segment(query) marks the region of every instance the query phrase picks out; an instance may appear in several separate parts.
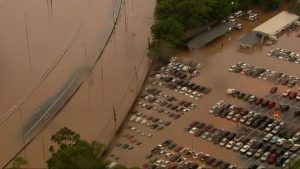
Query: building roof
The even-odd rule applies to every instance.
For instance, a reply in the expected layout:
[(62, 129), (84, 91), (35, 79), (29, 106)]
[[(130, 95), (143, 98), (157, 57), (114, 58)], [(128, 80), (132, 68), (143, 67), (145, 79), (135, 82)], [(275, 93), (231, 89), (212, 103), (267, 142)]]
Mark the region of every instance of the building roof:
[(294, 14), (289, 13), (285, 11), (282, 11), (282, 12), (275, 16), (259, 26), (252, 30), (255, 31), (260, 32), (270, 36), (274, 36), (287, 26), (299, 19), (299, 16), (298, 16)]
[(260, 37), (261, 37), (259, 32), (253, 31), (250, 32), (245, 35), (245, 36), (240, 39), (240, 42), (243, 44), (245, 44), (249, 46), (253, 46), (257, 44), (261, 39)]
[(230, 22), (228, 22), (222, 23), (224, 22), (221, 23), (214, 27), (209, 30), (202, 33), (193, 38), (184, 45), (191, 49), (196, 49), (201, 47), (207, 44), (217, 38), (221, 36), (234, 27), (233, 26)]

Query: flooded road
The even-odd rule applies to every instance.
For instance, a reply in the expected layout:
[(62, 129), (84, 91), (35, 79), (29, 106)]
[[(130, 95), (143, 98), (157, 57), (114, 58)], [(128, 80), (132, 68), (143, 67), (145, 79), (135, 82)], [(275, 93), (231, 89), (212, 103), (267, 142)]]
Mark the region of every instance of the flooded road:
[[(5, 22), (0, 25), (0, 51), (1, 55), (0, 60), (1, 67), (0, 74), (1, 81), (0, 88), (0, 133), (1, 137), (0, 152), (0, 164), (1, 168), (28, 140), (23, 140), (22, 128), (35, 116), (34, 112), (38, 111), (39, 106), (55, 95), (61, 89), (77, 69), (84, 67), (91, 67), (98, 58), (110, 34), (121, 3), (121, 0), (103, 0), (57, 1), (53, 0), (37, 1), (29, 0), (25, 2), (4, 0), (0, 2), (0, 19)], [(95, 140), (106, 143), (114, 136), (113, 111), (114, 106), (117, 116), (117, 128), (126, 116), (146, 75), (150, 62), (146, 56), (147, 38), (150, 34), (150, 27), (153, 21), (153, 12), (155, 1), (140, 2), (135, 0), (127, 0), (123, 4), (117, 26), (111, 38), (100, 59), (90, 73), (86, 81), (63, 109), (35, 139), (21, 152), (22, 156), (28, 160), (31, 168), (45, 168), (45, 162), (49, 157), (48, 149), (50, 145), (50, 136), (62, 127), (66, 126), (81, 134), (84, 139)], [(144, 9), (138, 8), (145, 5)]]
[[(177, 120), (172, 120), (172, 124), (168, 127), (161, 131), (151, 129), (143, 125), (127, 121), (126, 126), (133, 126), (142, 132), (154, 134), (153, 138), (144, 137), (125, 128), (120, 135), (130, 134), (135, 135), (134, 139), (142, 142), (142, 145), (135, 147), (132, 151), (115, 146), (108, 155), (108, 159), (122, 163), (131, 166), (136, 166), (140, 167), (148, 161), (144, 158), (156, 145), (160, 144), (167, 139), (171, 139), (180, 145), (186, 146), (200, 152), (207, 153), (217, 158), (237, 165), (240, 167), (245, 168), (250, 164), (251, 160), (246, 161), (240, 159), (239, 153), (235, 153), (226, 149), (183, 132), (183, 128), (193, 121), (198, 120), (206, 123), (210, 123), (219, 128), (236, 132), (237, 124), (221, 118), (210, 115), (208, 111), (216, 102), (220, 100), (244, 107), (246, 106), (244, 102), (234, 98), (226, 96), (225, 91), (229, 88), (235, 88), (259, 96), (263, 96), (268, 93), (273, 84), (269, 82), (251, 78), (228, 72), (227, 69), (232, 65), (242, 61), (253, 65), (283, 72), (292, 75), (299, 76), (300, 69), (299, 65), (279, 60), (266, 55), (269, 50), (278, 47), (285, 48), (296, 52), (300, 52), (299, 46), (300, 38), (295, 37), (299, 33), (293, 32), (286, 33), (281, 36), (276, 44), (270, 47), (264, 46), (260, 46), (253, 50), (244, 49), (240, 49), (238, 40), (248, 31), (259, 25), (278, 13), (278, 11), (263, 15), (259, 15), (260, 19), (255, 22), (240, 21), (245, 25), (245, 30), (238, 32), (233, 32), (220, 38), (208, 45), (198, 50), (192, 51), (183, 51), (178, 55), (185, 60), (191, 60), (205, 64), (204, 68), (198, 76), (192, 80), (198, 84), (211, 87), (213, 91), (198, 101), (172, 91), (167, 89), (163, 89), (164, 92), (182, 100), (192, 101), (197, 103), (199, 107), (181, 118)], [(151, 113), (139, 106), (135, 108), (140, 112), (160, 118), (164, 120), (170, 120), (166, 115), (151, 111)], [(125, 137), (119, 136), (115, 143), (134, 145)], [(280, 91), (286, 90), (286, 86), (279, 86)], [(113, 158), (117, 156), (121, 158), (118, 160)], [(297, 90), (298, 86), (295, 86), (293, 90)], [(109, 156), (112, 154), (115, 155), (114, 157)], [(220, 46), (223, 42), (224, 47)]]

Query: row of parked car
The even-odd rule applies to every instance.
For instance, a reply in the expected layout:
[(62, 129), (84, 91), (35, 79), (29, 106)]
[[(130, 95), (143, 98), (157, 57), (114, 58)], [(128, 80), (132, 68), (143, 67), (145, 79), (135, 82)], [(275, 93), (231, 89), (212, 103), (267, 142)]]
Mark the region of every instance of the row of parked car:
[[(149, 159), (149, 163), (146, 163), (143, 167), (148, 169), (150, 165), (151, 167), (149, 168), (153, 168), (153, 166), (158, 167), (170, 169), (208, 169), (214, 167), (212, 168), (221, 169), (237, 169), (237, 166), (224, 161), (216, 158), (208, 154), (202, 152), (198, 152), (187, 147), (186, 147), (179, 145), (172, 140), (166, 140), (161, 144), (157, 145), (155, 148), (151, 150), (151, 154), (147, 155), (146, 158)], [(155, 155), (159, 157), (159, 158), (155, 157)], [(201, 165), (198, 164), (200, 163)]]
[(164, 120), (157, 117), (151, 116), (149, 116), (145, 114), (140, 113), (136, 113), (130, 117), (130, 121), (143, 125), (144, 125), (152, 129), (163, 130), (163, 129), (171, 124), (171, 121), (164, 121)]
[(191, 79), (199, 74), (201, 69), (205, 66), (204, 65), (200, 63), (196, 63), (189, 61), (184, 64), (178, 63), (176, 62), (177, 58), (172, 59), (171, 57), (170, 62), (167, 66), (163, 66), (161, 67), (159, 66), (154, 69), (150, 76), (150, 81), (152, 85), (157, 85), (163, 87), (165, 87), (195, 99), (200, 99), (204, 96), (202, 95), (209, 93), (211, 90), (211, 88), (191, 82)]
[(213, 114), (216, 116), (237, 122), (246, 126), (257, 129), (264, 132), (269, 132), (275, 134), (281, 134), (279, 135), (284, 136), (286, 135), (285, 124), (284, 122), (277, 121), (273, 118), (267, 115), (259, 113), (255, 111), (248, 110), (241, 107), (236, 106), (229, 103), (226, 103), (222, 100), (218, 102), (209, 110), (209, 113)]
[[(294, 143), (298, 142), (300, 137), (300, 131), (299, 129), (295, 129), (293, 130), (285, 128), (285, 124), (284, 122), (276, 121), (271, 117), (270, 116), (261, 114), (254, 111), (248, 110), (229, 104), (225, 103), (222, 99), (222, 101), (217, 102), (217, 104), (210, 109), (210, 113), (215, 113), (216, 108), (217, 109), (221, 109), (225, 111), (227, 110), (227, 113), (223, 115), (223, 112), (220, 117), (226, 118), (226, 119), (235, 121), (236, 122), (240, 122), (240, 123), (253, 128), (256, 128), (266, 133), (268, 133), (264, 139), (265, 141), (269, 141), (271, 138), (271, 143), (275, 143), (276, 141), (280, 141), (280, 143), (276, 143), (281, 146), (281, 144), (284, 148), (288, 149), (292, 147)], [(296, 147), (300, 146), (296, 144)], [(294, 149), (292, 150), (295, 150), (295, 146)]]
[(130, 143), (124, 143), (118, 142), (116, 145), (116, 147), (119, 147), (125, 149), (132, 150), (136, 147), (133, 145), (137, 145), (138, 146), (142, 144), (142, 142), (137, 140), (138, 139), (133, 138), (136, 136), (129, 134), (127, 134), (122, 137), (124, 137), (128, 140), (129, 140)]
[(291, 62), (293, 62), (299, 64), (300, 62), (300, 54), (283, 48), (278, 48), (270, 50), (267, 54), (269, 56), (275, 57), (279, 59), (284, 60)]
[(151, 138), (152, 136), (153, 138), (153, 134), (149, 133), (146, 133), (138, 129), (140, 128), (132, 126), (127, 126), (126, 130), (127, 128), (129, 132), (130, 131), (134, 133), (139, 134), (142, 136)]
[[(141, 94), (140, 97), (156, 106), (158, 106), (168, 108), (173, 111), (175, 111), (184, 114), (192, 109), (196, 108), (198, 105), (194, 103), (188, 101), (182, 100), (180, 100), (170, 95), (166, 94), (162, 92), (156, 95), (153, 95), (152, 90), (156, 89), (158, 88), (146, 88), (144, 93)], [(163, 113), (161, 111), (163, 110), (159, 109), (158, 108), (159, 113)]]
[(180, 94), (184, 94), (189, 97), (197, 99), (201, 99), (204, 94), (208, 94), (211, 90), (211, 88), (201, 85), (191, 82), (188, 80), (177, 78), (174, 77), (170, 75), (166, 75), (158, 73), (156, 74), (155, 74), (152, 80), (152, 84), (160, 84), (160, 85), (180, 93)]
[(201, 138), (219, 145), (227, 149), (231, 149), (236, 152), (241, 152), (239, 153), (248, 157), (248, 158), (252, 157), (256, 159), (260, 159), (261, 162), (266, 162), (270, 165), (273, 165), (275, 163), (276, 166), (285, 166), (289, 161), (297, 156), (296, 152), (297, 152), (299, 148), (299, 144), (294, 144), (288, 149), (281, 147), (276, 144), (273, 145), (269, 143), (252, 139), (246, 136), (246, 133), (242, 133), (238, 134), (234, 132), (227, 131), (223, 129), (217, 128), (209, 124), (197, 121), (193, 121), (195, 122), (190, 123), (188, 127), (189, 131), (188, 132), (197, 136), (201, 137)]
[(246, 76), (253, 77), (251, 78), (256, 78), (270, 81), (277, 85), (279, 84), (288, 86), (289, 87), (293, 87), (298, 83), (300, 82), (299, 79), (300, 81), (299, 77), (293, 76), (288, 75), (280, 72), (270, 70), (260, 67), (253, 66), (247, 63), (241, 62), (231, 66), (228, 70), (228, 71), (236, 73), (240, 73)]
[(162, 74), (166, 74), (171, 75), (176, 78), (182, 79), (189, 80), (196, 76), (200, 73), (200, 71), (204, 66), (204, 64), (199, 63), (195, 63), (191, 61), (189, 61), (185, 63), (179, 63), (177, 57), (172, 57), (169, 61), (169, 63), (165, 66), (157, 65), (159, 66), (154, 67), (152, 75), (157, 73), (159, 72)]
[[(226, 93), (229, 95), (250, 103), (251, 104), (258, 106), (261, 105), (263, 108), (266, 107), (270, 109), (274, 108), (275, 110), (281, 112), (279, 113), (283, 113), (288, 111), (291, 109), (290, 105), (286, 104), (281, 104), (273, 100), (266, 99), (253, 95), (244, 93), (235, 89), (231, 88), (232, 89), (227, 89)], [(292, 91), (288, 89), (282, 93), (282, 97), (285, 97), (290, 99), (291, 100), (295, 99), (296, 101), (300, 101), (300, 95), (298, 95), (296, 91)], [(294, 117), (300, 117), (300, 110), (295, 110), (293, 113)], [(274, 93), (277, 91), (277, 87), (273, 87), (270, 89), (270, 93)]]
[(238, 18), (250, 21), (254, 21), (258, 19), (258, 14), (252, 11), (253, 10), (250, 10), (246, 11), (239, 11), (235, 12), (233, 16), (237, 18)]

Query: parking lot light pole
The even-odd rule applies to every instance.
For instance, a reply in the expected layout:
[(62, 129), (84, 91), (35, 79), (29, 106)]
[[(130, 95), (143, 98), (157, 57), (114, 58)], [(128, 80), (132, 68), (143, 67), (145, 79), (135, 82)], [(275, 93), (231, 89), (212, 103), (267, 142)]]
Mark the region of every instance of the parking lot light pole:
[(117, 129), (116, 125), (117, 119), (116, 118), (116, 114), (115, 109), (113, 104), (113, 108), (112, 106), (113, 110), (113, 114), (114, 120), (114, 129), (116, 134), (116, 129), (117, 131), (116, 127)]

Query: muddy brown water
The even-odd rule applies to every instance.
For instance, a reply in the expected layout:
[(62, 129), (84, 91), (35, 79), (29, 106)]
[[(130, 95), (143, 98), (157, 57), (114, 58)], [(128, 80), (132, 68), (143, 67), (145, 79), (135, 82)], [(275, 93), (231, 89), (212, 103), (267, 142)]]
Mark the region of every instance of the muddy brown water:
[[(208, 123), (212, 123), (214, 126), (228, 130), (236, 131), (236, 123), (210, 115), (208, 111), (217, 101), (222, 100), (236, 105), (245, 106), (245, 103), (236, 99), (226, 96), (225, 91), (229, 88), (234, 88), (260, 96), (264, 96), (274, 84), (266, 81), (251, 78), (237, 74), (228, 72), (227, 69), (232, 65), (240, 61), (246, 62), (256, 66), (264, 67), (268, 69), (280, 71), (290, 75), (300, 76), (299, 72), (300, 68), (298, 64), (291, 63), (266, 56), (267, 52), (271, 49), (279, 47), (285, 48), (296, 52), (300, 52), (299, 46), (300, 38), (295, 36), (300, 32), (290, 32), (282, 34), (277, 43), (271, 47), (261, 46), (253, 50), (244, 49), (240, 49), (238, 40), (247, 32), (278, 13), (278, 11), (261, 15), (262, 11), (259, 11), (260, 19), (254, 22), (241, 21), (245, 27), (243, 31), (231, 33), (220, 38), (208, 45), (198, 50), (192, 51), (183, 51), (178, 55), (187, 60), (191, 60), (204, 63), (205, 67), (197, 77), (191, 81), (213, 88), (213, 91), (198, 101), (179, 94), (176, 92), (168, 90), (163, 91), (181, 99), (192, 101), (197, 103), (200, 106), (177, 121), (172, 120), (173, 123), (162, 131), (153, 130), (139, 124), (131, 122), (127, 122), (126, 126), (134, 126), (143, 132), (154, 134), (153, 138), (148, 138), (124, 129), (121, 134), (133, 134), (136, 139), (144, 143), (139, 146), (135, 146), (135, 150), (125, 150), (122, 148), (114, 147), (108, 156), (107, 158), (130, 166), (141, 166), (148, 161), (144, 157), (153, 148), (167, 139), (172, 139), (178, 144), (192, 148), (197, 151), (207, 153), (215, 157), (237, 165), (245, 169), (252, 161), (245, 161), (240, 159), (239, 154), (208, 142), (192, 136), (183, 132), (183, 128), (191, 122), (195, 120), (199, 120)], [(137, 107), (140, 112), (160, 117), (165, 120), (169, 120), (169, 118), (158, 113), (146, 111), (143, 108)], [(126, 138), (120, 136), (116, 143), (126, 143), (132, 145)], [(119, 160), (109, 157), (111, 153), (121, 158)], [(283, 86), (279, 86), (279, 93), (287, 88)], [(223, 49), (221, 46), (222, 42), (224, 45)], [(297, 90), (298, 86), (293, 89)]]
[[(0, 41), (0, 75), (1, 79), (0, 90), (0, 115), (5, 112), (36, 85), (38, 81), (44, 73), (67, 48), (68, 51), (59, 64), (40, 87), (33, 93), (25, 104), (0, 127), (1, 140), (0, 149), (0, 165), (4, 164), (24, 144), (20, 133), (22, 125), (32, 116), (32, 112), (45, 100), (55, 94), (78, 66), (83, 66), (87, 63), (91, 64), (98, 53), (112, 23), (111, 1), (89, 0), (71, 1), (53, 1), (53, 10), (48, 10), (47, 1), (12, 1), (6, 0), (0, 2), (0, 20), (5, 22), (1, 24)], [(145, 56), (150, 28), (153, 21), (153, 10), (155, 1), (146, 1), (126, 0), (126, 10), (122, 9), (117, 29), (103, 55), (88, 79), (64, 108), (28, 146), (21, 154), (29, 161), (32, 168), (45, 168), (45, 162), (49, 157), (48, 148), (50, 144), (49, 137), (62, 127), (67, 126), (80, 133), (84, 139), (101, 141), (107, 143), (112, 138), (114, 131), (112, 108), (114, 106), (117, 113), (117, 124), (120, 125), (134, 100), (138, 89), (142, 84), (150, 62)], [(142, 130), (155, 135), (151, 139), (139, 136), (135, 136), (144, 143), (131, 151), (115, 148), (110, 151), (121, 158), (118, 162), (131, 166), (141, 166), (145, 161), (144, 157), (153, 147), (167, 138), (171, 138), (178, 143), (212, 155), (216, 157), (245, 167), (247, 162), (241, 161), (236, 154), (186, 134), (182, 130), (184, 126), (195, 119), (212, 123), (216, 126), (229, 130), (235, 130), (235, 124), (209, 115), (208, 110), (214, 103), (220, 99), (243, 106), (242, 102), (225, 96), (224, 91), (231, 86), (258, 95), (264, 95), (272, 85), (270, 83), (227, 72), (228, 67), (240, 61), (248, 62), (253, 65), (262, 66), (274, 70), (279, 70), (292, 75), (299, 75), (299, 66), (273, 58), (267, 57), (266, 53), (270, 48), (283, 47), (300, 53), (297, 44), (299, 40), (294, 33), (285, 34), (281, 36), (277, 44), (271, 47), (265, 47), (252, 51), (239, 50), (239, 45), (237, 41), (244, 33), (275, 14), (275, 12), (263, 16), (257, 21), (252, 23), (244, 22), (247, 26), (243, 31), (224, 36), (204, 48), (191, 52), (182, 51), (180, 55), (188, 59), (205, 63), (206, 66), (201, 73), (194, 81), (213, 88), (213, 92), (198, 101), (199, 108), (180, 119), (161, 132), (138, 126)], [(31, 64), (28, 55), (25, 25), (25, 17), (27, 24)], [(125, 138), (119, 138), (116, 142), (126, 142)], [(182, 99), (193, 100), (182, 96), (177, 96)], [(172, 91), (167, 90), (166, 92), (175, 95)], [(79, 24), (85, 18), (80, 29)], [(136, 80), (135, 66), (138, 72)], [(125, 129), (121, 134), (128, 133)], [(223, 49), (220, 44), (224, 43)], [(86, 47), (86, 58), (84, 45)], [(281, 91), (285, 87), (280, 87)]]
[[(18, 101), (25, 97), (38, 83), (45, 73), (57, 62), (58, 63), (41, 85), (37, 88), (15, 112), (1, 124), (0, 129), (1, 138), (0, 145), (0, 166), (2, 167), (23, 145), (21, 130), (22, 126), (33, 116), (33, 112), (46, 100), (57, 92), (78, 68), (93, 64), (110, 33), (113, 23), (112, 17), (116, 17), (121, 0), (88, 0), (70, 1), (66, 0), (60, 1), (49, 0), (41, 1), (10, 1), (6, 0), (0, 2), (0, 18), (2, 22), (0, 26), (0, 65), (0, 76), (1, 80), (0, 89), (0, 118), (12, 107), (17, 105)], [(114, 105), (117, 116), (117, 126), (119, 126), (129, 110), (146, 75), (150, 62), (146, 56), (147, 42), (153, 20), (153, 12), (155, 1), (142, 2), (134, 0), (126, 0), (120, 13), (120, 17), (115, 31), (110, 40), (100, 60), (92, 71), (90, 76), (64, 108), (20, 154), (29, 161), (31, 168), (45, 168), (45, 162), (50, 156), (48, 149), (51, 144), (49, 140), (52, 134), (61, 128), (67, 126), (80, 134), (85, 140), (97, 140), (106, 144), (114, 136), (113, 110)], [(28, 32), (28, 42), (26, 36), (26, 23)], [(111, 10), (114, 5), (114, 14)]]

